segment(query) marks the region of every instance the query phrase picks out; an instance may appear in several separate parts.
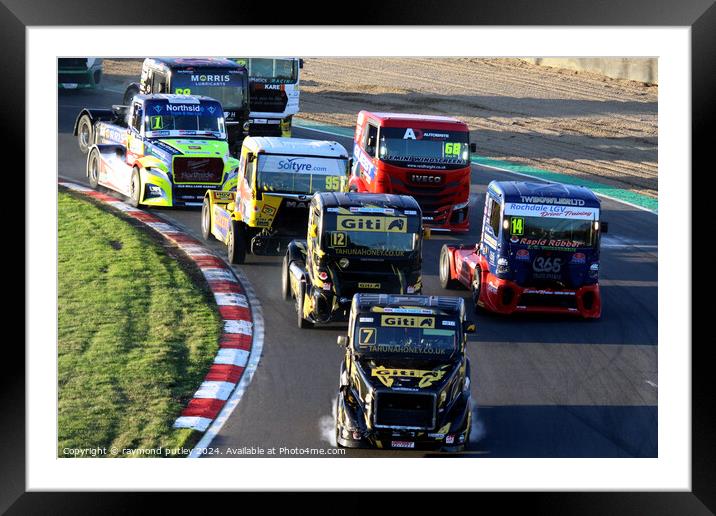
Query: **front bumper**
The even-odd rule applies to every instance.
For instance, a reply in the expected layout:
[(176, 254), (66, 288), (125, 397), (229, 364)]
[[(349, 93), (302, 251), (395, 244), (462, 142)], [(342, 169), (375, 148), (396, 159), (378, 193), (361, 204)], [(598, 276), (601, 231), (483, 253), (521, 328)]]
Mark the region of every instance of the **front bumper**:
[(490, 311), (501, 314), (524, 313), (562, 314), (578, 315), (587, 318), (599, 318), (601, 314), (601, 298), (598, 284), (584, 286), (577, 289), (549, 288), (528, 288), (520, 286), (514, 282), (499, 278), (493, 274), (489, 273), (485, 282), (481, 285), (478, 305)]
[(431, 430), (411, 430), (375, 428), (367, 428), (363, 411), (346, 402), (342, 389), (338, 397), (337, 406), (336, 429), (336, 440), (338, 445), (349, 448), (406, 449), (434, 450), (445, 449), (452, 451), (461, 451), (468, 443), (471, 424), (470, 398), (460, 400), (451, 410), (449, 414), (441, 415), (435, 429)]

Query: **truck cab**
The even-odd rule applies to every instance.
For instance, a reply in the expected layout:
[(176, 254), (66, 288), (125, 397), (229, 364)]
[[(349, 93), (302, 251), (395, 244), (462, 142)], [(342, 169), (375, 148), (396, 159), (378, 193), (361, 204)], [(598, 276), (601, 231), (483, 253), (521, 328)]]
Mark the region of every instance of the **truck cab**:
[(225, 192), (206, 192), (202, 214), (202, 233), (207, 240), (212, 235), (227, 245), (229, 260), (233, 263), (243, 263), (247, 253), (258, 255), (277, 255), (283, 253), (290, 241), (305, 234), (309, 216), (309, 207), (312, 195), (320, 191), (346, 191), (348, 186), (349, 160), (347, 149), (335, 141), (329, 141), (275, 137), (247, 137), (242, 145), (238, 169), (227, 178)]
[(245, 67), (249, 73), (250, 102), (251, 106), (249, 134), (253, 136), (275, 136), (290, 137), (292, 133), (292, 119), (299, 111), (299, 90), (300, 72), (303, 66), (303, 60), (298, 58), (281, 58), (263, 57), (259, 58), (231, 57), (230, 59)]
[(207, 189), (222, 189), (240, 162), (229, 155), (222, 105), (215, 100), (208, 97), (165, 94), (135, 95), (129, 106), (114, 106), (110, 109), (82, 109), (73, 127), (80, 149), (87, 154), (87, 175), (91, 187), (102, 186), (126, 195), (133, 205), (172, 207), (181, 206), (199, 206)]
[(410, 114), (363, 112), (358, 114), (354, 137), (353, 167), (350, 187), (352, 191), (375, 193), (389, 193), (413, 196), (421, 206), (424, 223), (432, 229), (457, 232), (469, 231), (470, 153), (475, 151), (475, 145), (469, 142), (469, 129), (465, 123), (452, 117)]
[(464, 299), (458, 297), (372, 294), (358, 294), (353, 297), (347, 336), (338, 336), (338, 343), (344, 350), (344, 358), (341, 364), (336, 416), (336, 438), (338, 446), (356, 448), (368, 447), (396, 449), (439, 448), (460, 452), (468, 444), (471, 426), (470, 362), (465, 353), (469, 333), (475, 332), (475, 325), (466, 319)]
[(232, 154), (237, 155), (244, 137), (248, 134), (249, 124), (249, 92), (248, 71), (242, 66), (231, 60), (220, 58), (148, 58), (144, 60), (139, 83), (133, 83), (128, 86), (124, 94), (124, 104), (129, 105), (133, 97), (138, 94), (166, 93), (188, 95), (200, 95), (213, 98), (222, 103), (229, 144)]
[(356, 292), (419, 293), (422, 287), (421, 273), (423, 229), (420, 208), (413, 198), (407, 196), (328, 192), (315, 194), (309, 208), (306, 240), (295, 240), (290, 243), (284, 258), (282, 280), (282, 293), (284, 300), (295, 299), (298, 327), (305, 328), (317, 324), (346, 320), (352, 297)]
[(581, 315), (586, 318), (599, 318), (601, 314), (601, 301), (598, 281), (601, 235), (607, 232), (607, 223), (601, 221), (601, 203), (594, 193), (586, 187), (551, 183), (492, 181), (487, 188), (480, 242), (472, 248), (444, 245), (440, 257), (440, 282), (445, 289), (462, 285), (470, 289), (476, 306), (494, 312), (508, 314), (515, 312), (563, 313)]

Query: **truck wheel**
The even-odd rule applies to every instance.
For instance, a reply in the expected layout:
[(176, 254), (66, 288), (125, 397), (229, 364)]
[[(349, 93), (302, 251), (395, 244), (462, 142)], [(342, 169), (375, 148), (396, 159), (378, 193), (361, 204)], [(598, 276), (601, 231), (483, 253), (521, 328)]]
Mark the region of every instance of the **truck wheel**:
[(210, 238), (211, 230), (211, 223), (210, 202), (208, 198), (205, 198), (202, 207), (201, 231), (204, 239), (207, 240)]
[(79, 148), (81, 152), (86, 154), (93, 143), (94, 131), (93, 125), (89, 116), (85, 114), (79, 120), (77, 132)]
[(283, 260), (282, 269), (282, 298), (285, 300), (289, 300), (291, 297), (290, 279), (289, 274), (290, 274), (289, 269), (290, 265), (288, 255), (285, 255)]
[(228, 251), (228, 259), (231, 264), (242, 264), (245, 262), (246, 252), (246, 239), (245, 228), (242, 222), (240, 222), (232, 219), (229, 232), (227, 245)]
[(477, 303), (480, 297), (481, 287), (481, 271), (480, 267), (475, 267), (473, 275), (473, 280), (471, 286), (471, 293), (476, 314), (480, 311), (480, 307)]
[(140, 203), (141, 197), (141, 183), (139, 171), (135, 166), (132, 171), (129, 196), (130, 204), (134, 207), (138, 207)]
[(97, 189), (99, 185), (100, 154), (97, 148), (93, 148), (90, 152), (88, 159), (87, 168), (87, 175), (89, 184), (92, 188)]
[(443, 245), (440, 254), (439, 275), (441, 287), (445, 289), (455, 289), (459, 287), (459, 283), (457, 280), (451, 279), (450, 264), (451, 256), (447, 245)]
[(305, 291), (305, 284), (301, 283), (298, 290), (295, 303), (297, 315), (297, 326), (302, 329), (310, 328), (314, 326), (311, 322), (304, 319), (303, 314)]

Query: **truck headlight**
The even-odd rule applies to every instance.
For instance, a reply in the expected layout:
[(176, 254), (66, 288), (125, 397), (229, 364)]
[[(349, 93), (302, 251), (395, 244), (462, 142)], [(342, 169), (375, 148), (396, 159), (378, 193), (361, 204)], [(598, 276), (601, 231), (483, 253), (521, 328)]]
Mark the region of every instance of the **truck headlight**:
[(250, 123), (249, 121), (245, 121), (243, 124), (243, 131), (248, 133), (250, 128)]
[(599, 263), (593, 263), (590, 265), (589, 272), (589, 276), (593, 278), (597, 277), (599, 273)]

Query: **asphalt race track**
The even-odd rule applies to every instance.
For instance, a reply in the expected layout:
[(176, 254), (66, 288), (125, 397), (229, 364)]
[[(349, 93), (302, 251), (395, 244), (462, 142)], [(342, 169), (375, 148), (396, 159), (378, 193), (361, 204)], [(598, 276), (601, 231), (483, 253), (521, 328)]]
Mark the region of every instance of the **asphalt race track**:
[[(603, 220), (609, 221), (609, 233), (603, 240), (600, 277), (603, 308), (602, 320), (592, 322), (563, 317), (527, 316), (507, 318), (481, 314), (474, 316), (478, 328), (468, 345), (472, 368), (472, 392), (476, 405), (470, 446), (464, 456), (509, 457), (657, 457), (657, 433), (657, 220), (654, 214), (608, 200), (602, 200)], [(340, 326), (307, 330), (297, 329), (293, 304), (280, 299), (280, 257), (249, 257), (241, 268), (252, 283), (263, 309), (266, 330), (262, 357), (254, 378), (240, 403), (211, 444), (225, 457), (244, 447), (332, 448), (333, 422), (332, 409), (336, 395), (341, 354), (335, 338), (346, 330)], [(121, 103), (121, 94), (99, 89), (95, 91), (59, 90), (58, 135), (58, 175), (86, 185), (85, 160), (71, 131), (76, 115), (82, 107), (108, 108), (112, 103)], [(424, 246), (424, 294), (450, 294), (440, 288), (438, 280), (438, 255), (443, 242), (460, 240), (471, 246), (478, 239), (485, 187), (491, 179), (515, 180), (515, 175), (472, 166), (471, 234), (458, 237), (436, 234)], [(200, 239), (200, 210), (160, 210)], [(347, 457), (418, 456), (436, 454), (412, 451), (347, 450)], [(351, 141), (308, 130), (294, 128), (294, 137), (336, 139), (350, 151)], [(208, 244), (224, 256), (224, 247), (213, 239)], [(467, 291), (455, 291), (467, 299)]]

